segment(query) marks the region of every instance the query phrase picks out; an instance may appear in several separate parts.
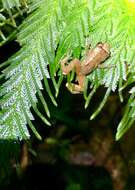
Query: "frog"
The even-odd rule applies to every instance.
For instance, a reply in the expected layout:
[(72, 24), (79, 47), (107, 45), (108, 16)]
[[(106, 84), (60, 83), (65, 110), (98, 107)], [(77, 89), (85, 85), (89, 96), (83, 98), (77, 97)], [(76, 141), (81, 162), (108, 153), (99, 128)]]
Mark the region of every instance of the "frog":
[(62, 73), (63, 75), (67, 75), (73, 70), (74, 70), (76, 74), (76, 78), (77, 84), (73, 83), (66, 83), (66, 87), (68, 88), (71, 93), (75, 94), (79, 93), (83, 93), (83, 92), (85, 88), (85, 80), (88, 74), (90, 73), (98, 67), (98, 68), (102, 68), (101, 62), (102, 63), (107, 59), (109, 58), (111, 54), (110, 49), (110, 45), (107, 43), (99, 42), (93, 49), (89, 49), (82, 60), (82, 61), (76, 58), (74, 58), (69, 64), (69, 56), (67, 56), (60, 61)]

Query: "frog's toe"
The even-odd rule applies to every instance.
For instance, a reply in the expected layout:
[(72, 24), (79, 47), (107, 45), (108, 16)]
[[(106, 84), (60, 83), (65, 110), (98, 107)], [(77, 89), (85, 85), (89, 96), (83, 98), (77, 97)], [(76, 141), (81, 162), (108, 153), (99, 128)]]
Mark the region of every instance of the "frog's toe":
[(74, 94), (78, 94), (83, 93), (81, 91), (77, 90), (75, 90), (75, 86), (77, 85), (73, 84), (66, 83), (66, 86), (71, 93)]

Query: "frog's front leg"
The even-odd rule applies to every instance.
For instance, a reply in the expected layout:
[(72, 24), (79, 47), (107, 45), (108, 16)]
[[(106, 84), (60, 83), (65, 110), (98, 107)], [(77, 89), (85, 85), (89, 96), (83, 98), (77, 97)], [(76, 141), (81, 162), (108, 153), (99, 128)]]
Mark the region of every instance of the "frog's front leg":
[(66, 75), (71, 71), (72, 71), (74, 68), (77, 76), (76, 78), (78, 82), (78, 84), (70, 83), (71, 84), (67, 83), (66, 85), (67, 87), (70, 91), (70, 92), (75, 94), (78, 93), (82, 92), (84, 89), (84, 84), (85, 76), (81, 74), (81, 62), (77, 59), (75, 59), (72, 61), (67, 65), (64, 65), (67, 63), (68, 59), (68, 57), (64, 58), (61, 62), (62, 73), (65, 75)]
[(68, 57), (65, 57), (61, 62), (61, 66), (63, 75), (67, 75), (68, 73), (74, 69), (75, 69), (75, 72), (79, 74), (81, 70), (80, 68), (80, 64), (81, 64), (79, 60), (77, 59), (75, 59), (72, 61), (67, 65), (66, 64), (68, 61)]

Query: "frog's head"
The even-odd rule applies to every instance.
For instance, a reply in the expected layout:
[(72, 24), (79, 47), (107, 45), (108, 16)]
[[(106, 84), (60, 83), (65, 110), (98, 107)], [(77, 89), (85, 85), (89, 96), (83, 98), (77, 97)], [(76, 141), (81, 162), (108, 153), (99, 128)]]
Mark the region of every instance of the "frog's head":
[(108, 43), (104, 43), (100, 42), (98, 43), (98, 47), (102, 48), (104, 50), (109, 54), (110, 54), (110, 45)]
[(102, 46), (103, 49), (109, 54), (110, 54), (110, 45), (107, 43), (103, 43)]

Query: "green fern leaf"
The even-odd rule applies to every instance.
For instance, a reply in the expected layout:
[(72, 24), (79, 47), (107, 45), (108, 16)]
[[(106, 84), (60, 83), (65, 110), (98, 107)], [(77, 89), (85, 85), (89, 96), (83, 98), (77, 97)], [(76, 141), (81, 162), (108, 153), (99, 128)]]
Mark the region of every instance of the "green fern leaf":
[[(135, 86), (133, 87), (132, 87), (130, 91), (129, 91), (131, 95), (130, 96), (128, 102), (126, 106), (124, 115), (119, 124), (117, 130), (116, 136), (116, 140), (119, 140), (130, 127), (134, 125), (133, 124), (135, 121)], [(132, 82), (134, 82), (135, 84), (135, 72), (133, 78)]]
[[(19, 52), (7, 61), (8, 67), (2, 72), (7, 80), (1, 87), (1, 95), (2, 97), (1, 104), (3, 112), (2, 117), (2, 125), (0, 129), (0, 139), (25, 139), (29, 138), (29, 134), (28, 130), (26, 126), (28, 124), (38, 138), (41, 138), (37, 132), (32, 124), (31, 120), (34, 119), (31, 113), (30, 109), (32, 106), (36, 113), (46, 124), (50, 125), (46, 118), (40, 113), (36, 106), (37, 100), (39, 98), (44, 106), (45, 111), (48, 117), (50, 116), (48, 108), (44, 98), (41, 91), (43, 88), (41, 80), (43, 80), (48, 93), (54, 104), (56, 105), (56, 103), (48, 85), (47, 78), (51, 77), (57, 95), (58, 93), (62, 77), (56, 82), (55, 77), (56, 73), (59, 68), (59, 62), (62, 56), (70, 49), (72, 49), (75, 55), (79, 55), (81, 50), (80, 48), (83, 44), (84, 47), (84, 35), (88, 35), (89, 31), (88, 21), (89, 17), (90, 19), (88, 10), (87, 5), (83, 0), (78, 2), (74, 1), (71, 2), (67, 1), (47, 0), (43, 0), (38, 3), (38, 9), (29, 16), (25, 21), (20, 28), (20, 32), (18, 36), (18, 41), (23, 47)], [(59, 46), (55, 57), (56, 49), (59, 42)], [(47, 67), (49, 64), (49, 72)]]
[[(119, 93), (121, 101), (124, 101), (120, 90), (123, 84), (127, 80), (128, 73), (131, 72), (130, 68), (127, 72), (127, 66), (135, 68), (134, 66), (135, 58), (135, 53), (134, 55), (135, 47), (135, 43), (134, 45), (135, 39), (135, 3), (133, 2), (121, 0), (116, 1), (110, 0), (98, 1), (95, 0), (89, 7), (90, 9), (92, 25), (93, 26), (90, 37), (91, 37), (91, 43), (93, 47), (100, 41), (106, 41), (110, 44), (111, 48), (111, 57), (103, 64), (108, 65), (108, 69), (100, 70), (96, 70), (88, 76), (88, 80), (96, 85), (98, 79), (99, 85), (104, 85), (108, 88), (111, 88), (113, 92), (118, 88)], [(91, 118), (94, 118), (97, 114), (93, 116), (92, 114)], [(109, 68), (109, 65), (113, 65), (112, 68)], [(95, 80), (95, 75), (99, 77)]]
[[(117, 87), (117, 85), (120, 81), (120, 79), (127, 80), (126, 65), (124, 62), (126, 62), (130, 65), (133, 64), (133, 61), (135, 57), (134, 53), (133, 53), (135, 49), (134, 43), (135, 39), (135, 12), (129, 12), (128, 7), (129, 9), (128, 4), (126, 4), (124, 0), (115, 1), (109, 0), (110, 1), (106, 0), (104, 2), (102, 1), (95, 1), (95, 6), (93, 12), (92, 10), (91, 18), (93, 18), (93, 30), (91, 33), (91, 38), (92, 38), (91, 42), (94, 46), (97, 42), (102, 41), (107, 41), (111, 46), (111, 58), (106, 61), (104, 65), (111, 65), (109, 64), (115, 65), (115, 67), (111, 69), (106, 69), (104, 72), (104, 77), (100, 79), (100, 83), (105, 85), (107, 87), (111, 87), (114, 92)], [(93, 72), (92, 76), (95, 73)], [(92, 79), (91, 75), (90, 80)], [(121, 86), (120, 84), (119, 89)], [(104, 71), (99, 71), (102, 72)]]

